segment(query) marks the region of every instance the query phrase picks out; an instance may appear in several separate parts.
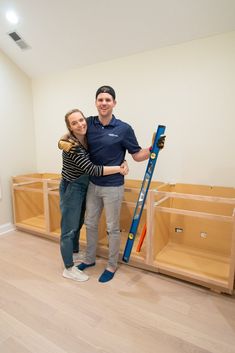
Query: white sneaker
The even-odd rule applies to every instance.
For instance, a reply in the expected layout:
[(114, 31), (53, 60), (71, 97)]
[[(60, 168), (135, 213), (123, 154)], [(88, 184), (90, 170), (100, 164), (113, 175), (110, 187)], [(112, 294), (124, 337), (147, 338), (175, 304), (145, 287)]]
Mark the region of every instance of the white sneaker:
[(64, 269), (63, 273), (63, 277), (77, 281), (87, 281), (89, 278), (89, 276), (82, 271), (80, 270), (75, 266), (72, 267), (68, 269)]
[(80, 262), (84, 261), (85, 257), (85, 253), (82, 251), (77, 252), (79, 253), (73, 253), (73, 262), (76, 263), (76, 262)]

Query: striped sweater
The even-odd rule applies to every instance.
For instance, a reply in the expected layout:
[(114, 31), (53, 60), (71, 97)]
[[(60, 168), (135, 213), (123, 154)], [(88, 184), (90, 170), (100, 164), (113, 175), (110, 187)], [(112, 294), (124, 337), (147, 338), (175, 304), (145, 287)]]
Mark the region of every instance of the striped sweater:
[(85, 174), (95, 176), (102, 176), (103, 174), (103, 166), (97, 165), (95, 165), (90, 161), (88, 152), (87, 151), (82, 145), (80, 145), (76, 147), (76, 152), (67, 152), (63, 151), (62, 154), (63, 165), (62, 168), (62, 178), (68, 181), (73, 181), (80, 177), (80, 176)]

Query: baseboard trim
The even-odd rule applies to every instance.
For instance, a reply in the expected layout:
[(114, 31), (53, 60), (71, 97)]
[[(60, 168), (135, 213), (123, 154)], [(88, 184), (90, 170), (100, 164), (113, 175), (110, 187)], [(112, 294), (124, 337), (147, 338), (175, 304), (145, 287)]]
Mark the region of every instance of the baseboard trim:
[(9, 232), (14, 231), (16, 229), (14, 225), (15, 224), (13, 224), (9, 222), (10, 223), (8, 223), (1, 225), (0, 226), (0, 237), (5, 234)]

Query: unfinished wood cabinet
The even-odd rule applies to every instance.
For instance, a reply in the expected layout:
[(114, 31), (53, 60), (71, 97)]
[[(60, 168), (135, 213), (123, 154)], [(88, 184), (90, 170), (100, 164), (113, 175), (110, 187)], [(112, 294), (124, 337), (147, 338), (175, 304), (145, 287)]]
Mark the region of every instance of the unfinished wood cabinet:
[(155, 268), (159, 272), (167, 274), (199, 284), (221, 292), (232, 293), (234, 285), (235, 247), (235, 188), (216, 187), (193, 185), (179, 184), (173, 185), (167, 184), (156, 191), (149, 192), (148, 207), (149, 212), (147, 225), (148, 231), (148, 263)]
[(60, 232), (60, 222), (59, 199), (58, 187), (60, 178), (59, 174), (39, 173), (16, 176), (12, 178), (12, 192), (14, 220), (16, 227), (19, 229), (31, 232), (51, 239), (58, 240)]
[[(144, 269), (165, 274), (204, 286), (214, 290), (231, 294), (233, 292), (235, 263), (235, 188), (230, 188), (183, 184), (171, 184), (159, 182), (152, 182), (148, 194), (147, 200), (141, 218), (130, 259), (129, 264)], [(60, 235), (60, 221), (59, 192), (60, 174), (37, 173), (12, 177), (13, 208), (15, 224), (18, 229), (59, 241)], [(126, 180), (120, 220), (121, 238), (120, 261), (125, 247), (141, 185), (141, 181), (135, 180)], [(108, 258), (108, 242), (105, 224), (105, 215), (102, 214), (99, 226), (99, 236), (97, 254), (104, 257)], [(147, 234), (140, 251), (136, 251), (144, 225), (147, 225)], [(82, 248), (86, 245), (85, 230), (83, 226), (81, 233), (80, 244)]]

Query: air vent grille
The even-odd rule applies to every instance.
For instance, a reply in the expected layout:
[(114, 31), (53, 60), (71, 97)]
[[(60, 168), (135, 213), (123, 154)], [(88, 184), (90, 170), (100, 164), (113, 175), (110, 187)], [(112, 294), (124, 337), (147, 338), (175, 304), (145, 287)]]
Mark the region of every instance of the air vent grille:
[(11, 32), (7, 34), (13, 39), (13, 40), (17, 45), (19, 48), (23, 50), (30, 49), (30, 47), (21, 37), (18, 33), (14, 31), (15, 32)]

